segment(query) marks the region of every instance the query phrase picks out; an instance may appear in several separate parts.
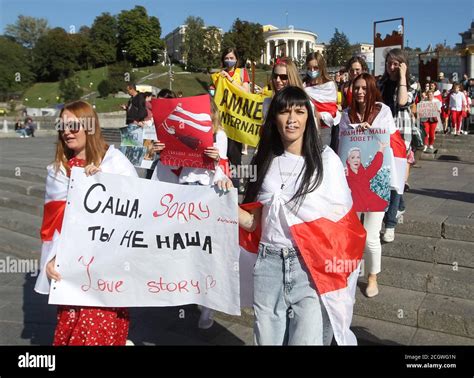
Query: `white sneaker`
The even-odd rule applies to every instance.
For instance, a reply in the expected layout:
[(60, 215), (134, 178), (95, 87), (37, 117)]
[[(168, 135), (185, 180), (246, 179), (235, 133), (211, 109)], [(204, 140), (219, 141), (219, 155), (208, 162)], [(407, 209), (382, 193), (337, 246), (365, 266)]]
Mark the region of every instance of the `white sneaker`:
[(201, 310), (201, 314), (198, 323), (198, 327), (201, 329), (207, 329), (211, 328), (214, 323), (214, 320), (212, 319), (213, 315), (213, 310), (204, 306), (202, 306)]
[(464, 135), (468, 135), (468, 131), (464, 131)]
[(428, 147), (425, 145), (424, 144), (423, 151), (424, 152), (426, 152)]
[(25, 136), (24, 135), (20, 135), (20, 138), (25, 138)]
[(432, 145), (430, 145), (429, 148), (430, 151), (434, 151), (434, 146)]
[(129, 346), (134, 346), (135, 344), (130, 340), (126, 340), (126, 344), (124, 345)]
[(383, 239), (384, 242), (389, 243), (394, 241), (395, 233), (395, 229), (393, 228), (386, 228), (382, 239)]

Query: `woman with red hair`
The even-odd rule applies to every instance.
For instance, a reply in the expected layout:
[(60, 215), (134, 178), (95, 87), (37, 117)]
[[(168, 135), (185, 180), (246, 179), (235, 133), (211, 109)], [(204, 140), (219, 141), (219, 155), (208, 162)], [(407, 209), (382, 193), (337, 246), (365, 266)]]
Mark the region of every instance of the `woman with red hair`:
[[(386, 208), (388, 204), (390, 189), (395, 189), (398, 193), (403, 192), (405, 179), (406, 163), (406, 154), (405, 145), (396, 127), (390, 108), (381, 102), (381, 95), (377, 88), (375, 78), (367, 73), (362, 73), (353, 80), (353, 93), (350, 107), (343, 112), (340, 127), (340, 135), (347, 134), (354, 129), (363, 132), (370, 129), (373, 136), (390, 134), (390, 147), (379, 141), (379, 150), (371, 164), (375, 166), (382, 166), (381, 161), (388, 161), (390, 179), (382, 182), (384, 186), (382, 193), (386, 193), (387, 197), (383, 200), (379, 198), (368, 203), (365, 201), (367, 196), (362, 194), (364, 188), (367, 189), (368, 174), (358, 179), (359, 175), (364, 174), (371, 170), (369, 166), (361, 170), (361, 164), (357, 162), (356, 153), (348, 157), (354, 160), (346, 170), (348, 184), (351, 189), (355, 209), (359, 215), (364, 214), (364, 226), (367, 232), (365, 251), (366, 270), (368, 271), (368, 285), (365, 293), (369, 298), (378, 295), (377, 275), (381, 270), (381, 251), (380, 232)], [(339, 149), (339, 156), (344, 163), (348, 155), (343, 155), (345, 139), (341, 139)], [(362, 148), (367, 145), (367, 141), (351, 142), (351, 147)], [(358, 185), (362, 179), (364, 186), (361, 190)], [(360, 197), (364, 197), (364, 202), (360, 201)], [(381, 156), (383, 151), (385, 158)]]

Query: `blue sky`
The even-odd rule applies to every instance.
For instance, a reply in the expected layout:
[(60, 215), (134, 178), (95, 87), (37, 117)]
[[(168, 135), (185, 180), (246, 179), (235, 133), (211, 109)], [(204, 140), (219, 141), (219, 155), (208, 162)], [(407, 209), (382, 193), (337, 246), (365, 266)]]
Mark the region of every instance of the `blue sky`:
[(0, 0), (0, 34), (7, 24), (14, 23), (20, 14), (47, 19), (52, 27), (59, 26), (69, 30), (70, 25), (74, 25), (77, 31), (81, 25), (90, 26), (96, 16), (103, 12), (116, 14), (125, 9), (130, 9), (137, 5), (143, 5), (150, 15), (158, 16), (162, 27), (162, 37), (182, 23), (189, 15), (202, 17), (207, 25), (215, 25), (227, 31), (237, 17), (243, 20), (273, 25), (281, 28), (286, 26), (288, 10), (288, 24), (298, 28), (309, 30), (319, 35), (318, 42), (329, 42), (336, 27), (348, 36), (351, 43), (362, 42), (372, 42), (373, 22), (387, 19), (405, 17), (405, 39), (410, 47), (426, 48), (429, 44), (444, 43), (453, 46), (461, 41), (459, 33), (467, 30), (474, 19), (474, 0), (393, 0), (389, 1), (377, 0), (242, 0), (233, 1), (215, 0), (78, 0)]

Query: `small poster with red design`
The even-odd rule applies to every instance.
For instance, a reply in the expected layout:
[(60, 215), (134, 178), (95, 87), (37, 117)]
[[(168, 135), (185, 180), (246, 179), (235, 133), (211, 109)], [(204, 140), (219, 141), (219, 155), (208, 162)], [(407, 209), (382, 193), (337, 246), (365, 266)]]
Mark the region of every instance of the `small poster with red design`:
[(202, 168), (214, 170), (216, 165), (212, 159), (204, 155), (204, 150), (208, 147), (213, 147), (213, 126), (210, 113), (211, 113), (210, 98), (207, 94), (198, 96), (169, 99), (169, 98), (152, 99), (152, 111), (157, 134), (159, 141), (165, 144), (165, 148), (160, 154), (160, 160), (162, 164), (172, 166)]

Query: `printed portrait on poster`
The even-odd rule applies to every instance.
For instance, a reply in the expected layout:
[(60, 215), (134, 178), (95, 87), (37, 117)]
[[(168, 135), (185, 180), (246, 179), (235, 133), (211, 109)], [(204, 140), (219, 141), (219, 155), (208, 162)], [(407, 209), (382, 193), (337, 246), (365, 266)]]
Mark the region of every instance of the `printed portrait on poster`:
[(386, 210), (390, 197), (390, 158), (388, 153), (389, 149), (390, 137), (388, 131), (380, 128), (369, 128), (365, 130), (359, 127), (359, 124), (350, 124), (351, 128), (340, 131), (340, 141), (338, 154), (343, 163), (347, 181), (352, 193), (355, 211), (360, 212), (377, 212)]

